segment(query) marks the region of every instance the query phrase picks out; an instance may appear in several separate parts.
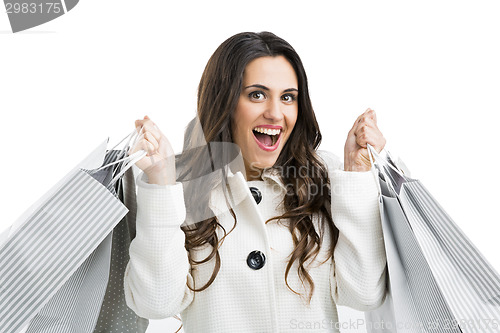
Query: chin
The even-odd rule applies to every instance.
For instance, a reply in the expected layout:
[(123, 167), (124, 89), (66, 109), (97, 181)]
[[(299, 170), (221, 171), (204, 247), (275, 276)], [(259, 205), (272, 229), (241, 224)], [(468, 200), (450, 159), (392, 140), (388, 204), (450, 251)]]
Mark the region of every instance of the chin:
[(251, 160), (253, 161), (247, 164), (253, 169), (265, 169), (273, 167), (276, 162), (279, 155), (280, 154), (276, 154), (276, 156), (270, 157), (272, 156), (268, 156), (264, 158), (255, 158)]

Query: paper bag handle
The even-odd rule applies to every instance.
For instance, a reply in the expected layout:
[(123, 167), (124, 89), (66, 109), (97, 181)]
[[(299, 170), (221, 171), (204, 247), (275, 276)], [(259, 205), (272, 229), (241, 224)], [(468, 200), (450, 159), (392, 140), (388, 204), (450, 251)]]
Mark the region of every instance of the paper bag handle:
[[(385, 159), (381, 157), (371, 145), (367, 144), (368, 153), (372, 167), (372, 168), (377, 170), (383, 176), (385, 180), (387, 185), (393, 193), (397, 193), (393, 185), (392, 181), (393, 177), (389, 175), (386, 168), (390, 168), (400, 176), (405, 179), (407, 178), (399, 169), (395, 167)], [(389, 152), (384, 149), (385, 153), (390, 156)]]

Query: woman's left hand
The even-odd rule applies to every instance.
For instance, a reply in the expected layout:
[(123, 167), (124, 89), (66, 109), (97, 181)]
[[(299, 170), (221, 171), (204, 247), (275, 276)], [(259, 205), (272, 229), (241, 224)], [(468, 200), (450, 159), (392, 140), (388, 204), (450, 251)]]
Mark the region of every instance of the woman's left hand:
[(375, 111), (368, 108), (363, 114), (359, 116), (348, 134), (344, 149), (344, 171), (355, 171), (359, 172), (371, 170), (371, 162), (368, 154), (367, 143), (374, 147), (377, 152), (379, 152), (384, 148), (386, 141), (377, 126), (377, 121)]

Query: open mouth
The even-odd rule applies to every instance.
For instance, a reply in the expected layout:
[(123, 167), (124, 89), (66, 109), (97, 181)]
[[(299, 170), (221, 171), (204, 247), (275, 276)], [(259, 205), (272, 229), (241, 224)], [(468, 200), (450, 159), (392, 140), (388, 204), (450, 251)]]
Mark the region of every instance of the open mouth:
[(278, 145), (282, 130), (279, 128), (275, 128), (257, 127), (253, 129), (253, 133), (256, 140), (260, 147), (265, 150), (275, 150)]

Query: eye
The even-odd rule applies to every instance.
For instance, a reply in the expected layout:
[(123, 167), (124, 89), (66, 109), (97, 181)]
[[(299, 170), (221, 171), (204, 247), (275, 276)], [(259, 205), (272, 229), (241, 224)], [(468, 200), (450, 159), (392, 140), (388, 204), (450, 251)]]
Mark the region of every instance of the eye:
[(294, 102), (297, 98), (294, 94), (288, 93), (289, 94), (285, 94), (281, 96), (281, 99), (286, 103), (290, 103)]
[(249, 94), (250, 99), (259, 101), (264, 100), (266, 96), (265, 96), (264, 92), (260, 91), (254, 91)]

